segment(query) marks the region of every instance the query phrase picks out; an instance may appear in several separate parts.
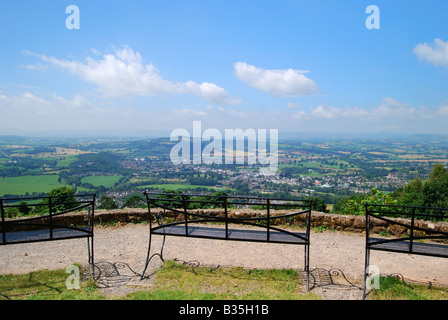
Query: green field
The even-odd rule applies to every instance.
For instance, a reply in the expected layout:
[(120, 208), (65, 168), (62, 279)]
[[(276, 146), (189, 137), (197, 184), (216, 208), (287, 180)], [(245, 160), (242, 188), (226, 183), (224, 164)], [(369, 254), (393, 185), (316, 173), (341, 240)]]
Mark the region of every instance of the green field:
[(111, 187), (123, 177), (124, 176), (118, 175), (113, 175), (109, 176), (89, 176), (82, 178), (81, 182), (85, 183), (89, 183), (96, 187), (101, 186), (103, 186), (107, 188)]
[(75, 155), (76, 156), (69, 156), (58, 159), (57, 162), (56, 169), (67, 168), (68, 168), (70, 164), (77, 161), (78, 159), (79, 158)]
[(58, 182), (59, 175), (37, 175), (33, 176), (9, 177), (0, 180), (0, 196), (4, 196), (6, 194), (20, 195), (24, 195), (28, 192), (30, 195), (34, 192), (39, 193), (46, 193), (54, 189), (65, 185), (65, 184)]
[(197, 185), (185, 184), (150, 184), (152, 185), (147, 185), (138, 187), (138, 189), (148, 189), (152, 188), (170, 190), (181, 190), (188, 189), (205, 188), (209, 190), (211, 189), (215, 189), (214, 187), (210, 186)]

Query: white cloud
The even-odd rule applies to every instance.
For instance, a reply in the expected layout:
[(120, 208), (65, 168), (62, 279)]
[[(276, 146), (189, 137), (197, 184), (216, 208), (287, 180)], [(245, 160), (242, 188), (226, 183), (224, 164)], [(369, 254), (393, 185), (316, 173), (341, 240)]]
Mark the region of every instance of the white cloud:
[(383, 99), (375, 107), (368, 109), (345, 106), (340, 107), (323, 104), (313, 108), (302, 107), (298, 108), (289, 108), (282, 111), (277, 108), (257, 110), (238, 107), (207, 105), (202, 108), (188, 106), (184, 107), (152, 110), (123, 102), (119, 105), (106, 100), (78, 95), (68, 98), (53, 93), (44, 95), (40, 89), (27, 89), (17, 95), (0, 90), (0, 129), (37, 130), (55, 129), (62, 130), (89, 130), (96, 129), (107, 130), (170, 130), (176, 128), (190, 128), (193, 120), (202, 120), (204, 129), (215, 128), (222, 130), (230, 128), (278, 129), (282, 132), (295, 131), (362, 132), (388, 131), (417, 132), (447, 132), (446, 125), (448, 117), (448, 103), (445, 101), (436, 106), (428, 106), (416, 107), (389, 97)]
[(177, 83), (177, 86), (174, 91), (181, 94), (194, 94), (201, 97), (210, 102), (213, 102), (219, 104), (240, 104), (241, 100), (238, 98), (230, 97), (228, 93), (222, 88), (214, 84), (215, 83), (203, 82), (202, 84), (198, 84), (192, 81), (188, 81), (184, 83)]
[(288, 104), (287, 102), (287, 107), (290, 109), (298, 108), (302, 108), (300, 107), (302, 106), (296, 103), (289, 102)]
[(308, 117), (307, 113), (304, 111), (294, 111), (292, 115), (292, 118), (295, 119), (307, 119)]
[(311, 108), (311, 115), (316, 118), (329, 119), (327, 120), (334, 119), (349, 118), (356, 119), (367, 119), (371, 117), (371, 113), (366, 110), (360, 108), (354, 107), (337, 107), (324, 105), (320, 105), (315, 108)]
[(169, 121), (176, 120), (185, 120), (187, 119), (193, 121), (193, 120), (197, 120), (198, 118), (202, 119), (204, 117), (208, 115), (208, 113), (203, 111), (198, 111), (190, 109), (182, 108), (184, 109), (178, 109), (174, 110), (168, 115), (169, 117)]
[(89, 102), (83, 95), (76, 95), (71, 99), (67, 99), (56, 94), (51, 94), (43, 96), (27, 91), (17, 95), (8, 95), (4, 94), (0, 95), (0, 109), (2, 113), (0, 120), (0, 127), (5, 128), (44, 129), (52, 129), (54, 128), (65, 129), (71, 126), (78, 127), (82, 126), (94, 116), (107, 114), (108, 110), (104, 108), (98, 107)]
[(442, 104), (442, 105), (438, 107), (437, 111), (439, 115), (444, 116), (448, 116), (448, 102), (444, 104)]
[(322, 104), (316, 107), (312, 107), (307, 110), (302, 109), (298, 110), (291, 109), (286, 116), (283, 113), (283, 118), (288, 118), (296, 121), (300, 121), (301, 126), (307, 125), (322, 128), (326, 126), (333, 129), (348, 130), (355, 128), (358, 130), (364, 130), (368, 128), (373, 130), (381, 128), (386, 129), (390, 129), (394, 126), (402, 128), (415, 130), (415, 126), (420, 127), (425, 124), (431, 127), (436, 123), (446, 121), (448, 114), (448, 107), (447, 102), (436, 107), (420, 106), (416, 107), (389, 97), (385, 97), (379, 104), (372, 108), (365, 108), (345, 106), (341, 107)]
[(319, 89), (315, 82), (303, 74), (309, 72), (291, 69), (281, 70), (267, 70), (255, 67), (244, 62), (238, 62), (234, 64), (234, 70), (238, 79), (252, 87), (258, 89), (275, 96), (301, 96), (314, 95), (319, 93)]
[(47, 97), (39, 96), (28, 91), (27, 91), (17, 96), (0, 95), (0, 107), (7, 112), (26, 113), (30, 113), (36, 115), (50, 115), (62, 111), (70, 111), (81, 112), (88, 109), (93, 110), (95, 107), (81, 95), (75, 95), (72, 100), (64, 98), (55, 94), (51, 94)]
[(422, 117), (431, 117), (431, 113), (424, 107), (418, 108), (388, 97), (381, 100), (381, 103), (371, 109), (365, 109), (357, 107), (351, 107), (347, 106), (341, 107), (330, 106), (322, 104), (317, 107), (310, 109), (309, 116), (314, 118), (332, 120), (351, 119), (363, 121), (375, 120), (400, 119), (408, 119)]
[(375, 117), (385, 117), (396, 116), (409, 118), (415, 115), (417, 111), (415, 107), (412, 106), (393, 99), (388, 97), (382, 100), (382, 101), (372, 112)]
[(446, 42), (440, 39), (435, 38), (433, 46), (429, 45), (426, 43), (419, 44), (415, 47), (413, 51), (419, 58), (421, 60), (427, 61), (432, 63), (436, 66), (448, 65), (448, 41)]
[(331, 107), (320, 105), (316, 108), (312, 110), (311, 114), (316, 117), (319, 118), (330, 119), (334, 119), (341, 116), (343, 112), (342, 113), (342, 109), (335, 107)]
[[(130, 95), (145, 96), (158, 96), (168, 94), (191, 94), (199, 96), (210, 102), (220, 104), (237, 104), (241, 103), (241, 99), (232, 97), (222, 88), (210, 82), (204, 82), (200, 84), (193, 81), (181, 82), (174, 82), (164, 79), (159, 73), (156, 67), (151, 64), (145, 64), (140, 54), (129, 47), (126, 47), (120, 50), (115, 50), (115, 54), (107, 54), (97, 59), (88, 57), (85, 62), (64, 60), (44, 55), (35, 54), (25, 50), (25, 53), (35, 55), (45, 62), (50, 65), (70, 72), (85, 81), (96, 85), (98, 91), (107, 97), (125, 97)], [(42, 64), (36, 64), (34, 68), (42, 68)], [(99, 54), (95, 49), (95, 55)], [(33, 66), (27, 66), (29, 69)]]

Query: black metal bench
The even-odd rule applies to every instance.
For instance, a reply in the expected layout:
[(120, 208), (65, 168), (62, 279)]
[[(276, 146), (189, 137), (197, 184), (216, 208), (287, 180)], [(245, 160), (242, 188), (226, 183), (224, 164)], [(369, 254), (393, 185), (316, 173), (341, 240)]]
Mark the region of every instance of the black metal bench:
[[(411, 206), (381, 205), (365, 204), (366, 220), (366, 238), (365, 257), (364, 288), (363, 299), (366, 295), (367, 269), (370, 264), (370, 251), (374, 250), (390, 252), (412, 254), (436, 257), (448, 258), (448, 232), (438, 227), (432, 222), (448, 218), (448, 209)], [(375, 236), (371, 235), (374, 228), (382, 228), (388, 235), (385, 237)]]
[[(0, 199), (1, 222), (0, 223), (0, 245), (6, 245), (50, 241), (73, 239), (80, 238), (87, 238), (88, 256), (88, 260), (92, 270), (92, 276), (94, 279), (94, 250), (93, 246), (94, 228), (94, 221), (95, 195), (86, 195), (64, 196), (59, 196), (38, 197), (5, 199)], [(28, 217), (7, 218), (7, 212), (13, 208), (29, 211), (34, 208), (40, 208), (39, 215)], [(71, 213), (80, 210), (86, 210), (86, 216), (76, 215), (77, 221), (74, 216), (67, 220), (67, 216)]]
[[(158, 256), (163, 260), (162, 254), (166, 236), (175, 236), (222, 240), (224, 240), (303, 245), (305, 249), (305, 258), (304, 262), (307, 279), (307, 286), (309, 290), (309, 252), (310, 240), (311, 200), (271, 199), (264, 199), (251, 197), (205, 195), (193, 195), (166, 193), (157, 193), (145, 192), (150, 219), (148, 252), (144, 269), (141, 276), (143, 278), (149, 263), (154, 256)], [(280, 220), (288, 222), (295, 218), (302, 219), (306, 232), (294, 232), (286, 230), (277, 224)], [(151, 255), (151, 241), (152, 235), (162, 235), (163, 239), (161, 251)], [(238, 217), (235, 213), (231, 214), (231, 208), (252, 208), (259, 213), (254, 216), (246, 216)], [(278, 214), (272, 212), (280, 209), (289, 211)], [(159, 212), (152, 214), (151, 209), (158, 208)], [(155, 216), (157, 225), (152, 221)], [(236, 229), (236, 225), (245, 226)], [(203, 209), (212, 207), (220, 209)], [(198, 211), (192, 208), (203, 208)], [(173, 221), (165, 222), (169, 218)]]

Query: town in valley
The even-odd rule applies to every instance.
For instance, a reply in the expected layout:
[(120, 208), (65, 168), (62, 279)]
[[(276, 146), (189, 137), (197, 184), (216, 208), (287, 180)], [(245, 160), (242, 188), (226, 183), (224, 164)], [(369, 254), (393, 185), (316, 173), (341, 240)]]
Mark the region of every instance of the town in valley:
[(146, 138), (36, 138), (17, 136), (0, 136), (0, 196), (5, 198), (43, 195), (53, 189), (62, 186), (71, 186), (78, 193), (93, 193), (113, 200), (118, 208), (131, 196), (149, 190), (158, 192), (171, 191), (199, 194), (218, 192), (230, 194), (302, 198), (311, 196), (320, 198), (330, 207), (340, 199), (355, 194), (366, 194), (374, 188), (386, 194), (406, 185), (410, 181), (417, 178), (426, 180), (435, 164), (448, 165), (448, 140), (443, 136), (432, 135), (364, 137), (334, 137), (297, 135), (289, 138), (281, 138), (278, 142), (278, 171), (267, 173), (260, 170), (261, 164), (188, 164), (174, 165), (170, 158), (170, 151), (176, 142), (164, 137)]

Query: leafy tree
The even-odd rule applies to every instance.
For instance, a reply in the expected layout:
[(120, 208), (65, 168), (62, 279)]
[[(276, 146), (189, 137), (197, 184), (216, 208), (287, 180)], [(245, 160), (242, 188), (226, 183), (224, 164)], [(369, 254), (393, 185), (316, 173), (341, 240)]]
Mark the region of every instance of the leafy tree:
[(29, 214), (32, 209), (32, 207), (28, 206), (26, 201), (22, 201), (17, 205), (19, 205), (18, 210), (19, 211), (21, 215), (25, 215), (25, 216)]
[[(65, 186), (51, 190), (48, 194), (48, 196), (51, 197), (52, 209), (52, 213), (63, 211), (73, 208), (77, 206), (76, 202), (75, 204), (76, 199), (74, 195), (75, 189)], [(49, 204), (51, 199), (45, 198), (43, 201), (44, 204)]]
[(233, 188), (235, 188), (236, 195), (237, 194), (244, 195), (248, 194), (250, 190), (249, 188), (249, 184), (247, 183), (245, 183), (239, 180), (238, 180), (233, 183)]
[(430, 174), (429, 179), (430, 181), (441, 180), (446, 180), (448, 176), (448, 173), (446, 168), (441, 164), (435, 164), (431, 173)]
[[(161, 206), (164, 206), (170, 208), (183, 208), (184, 204), (183, 199), (187, 200), (191, 197), (183, 195), (181, 190), (176, 191), (172, 190), (165, 190), (163, 191), (164, 195), (160, 195), (158, 198), (170, 200), (168, 201), (161, 201), (159, 202)], [(177, 201), (172, 201), (174, 200), (179, 200)]]
[(8, 218), (14, 218), (21, 215), (20, 210), (16, 207), (5, 208), (5, 217)]
[(98, 207), (98, 209), (103, 209), (107, 210), (118, 209), (118, 205), (117, 205), (115, 200), (114, 197), (110, 196), (108, 196), (102, 195), (100, 199), (100, 203)]
[(406, 186), (401, 187), (392, 193), (391, 196), (396, 199), (400, 205), (420, 206), (424, 206), (424, 196), (423, 192), (424, 186), (424, 182), (420, 178), (416, 178), (408, 183)]
[(391, 194), (402, 205), (424, 206), (429, 207), (435, 207), (439, 208), (448, 207), (448, 170), (441, 164), (435, 164), (431, 172), (428, 180), (424, 181), (418, 178), (411, 181), (405, 186), (398, 189)]
[(146, 207), (146, 202), (144, 198), (140, 195), (138, 194), (134, 194), (127, 199), (122, 206), (122, 208), (142, 208)]
[(425, 183), (423, 189), (423, 205), (427, 207), (446, 208), (448, 207), (448, 172), (444, 166), (440, 164), (435, 164), (429, 178)]
[(333, 208), (333, 212), (342, 214), (357, 215), (361, 215), (365, 214), (365, 204), (390, 205), (397, 205), (398, 201), (391, 196), (392, 195), (385, 194), (373, 187), (370, 192), (366, 195), (357, 195), (348, 197), (344, 199)]
[[(193, 200), (197, 200), (198, 202), (192, 203), (189, 204), (189, 208), (192, 209), (196, 209), (217, 208), (224, 208), (224, 200), (227, 195), (227, 193), (223, 191), (217, 191), (206, 197), (198, 197), (193, 199)], [(228, 204), (226, 208), (231, 208), (232, 206)], [(208, 201), (206, 202), (199, 202), (200, 201)], [(215, 203), (208, 203), (210, 202), (217, 202)]]
[(317, 197), (313, 197), (312, 202), (312, 209), (319, 212), (327, 213), (329, 212), (326, 205), (325, 201), (321, 198)]
[(361, 203), (364, 198), (364, 195), (358, 194), (348, 196), (344, 197), (337, 201), (335, 205), (333, 206), (332, 213), (343, 214), (352, 214), (353, 208), (353, 204), (356, 203)]

